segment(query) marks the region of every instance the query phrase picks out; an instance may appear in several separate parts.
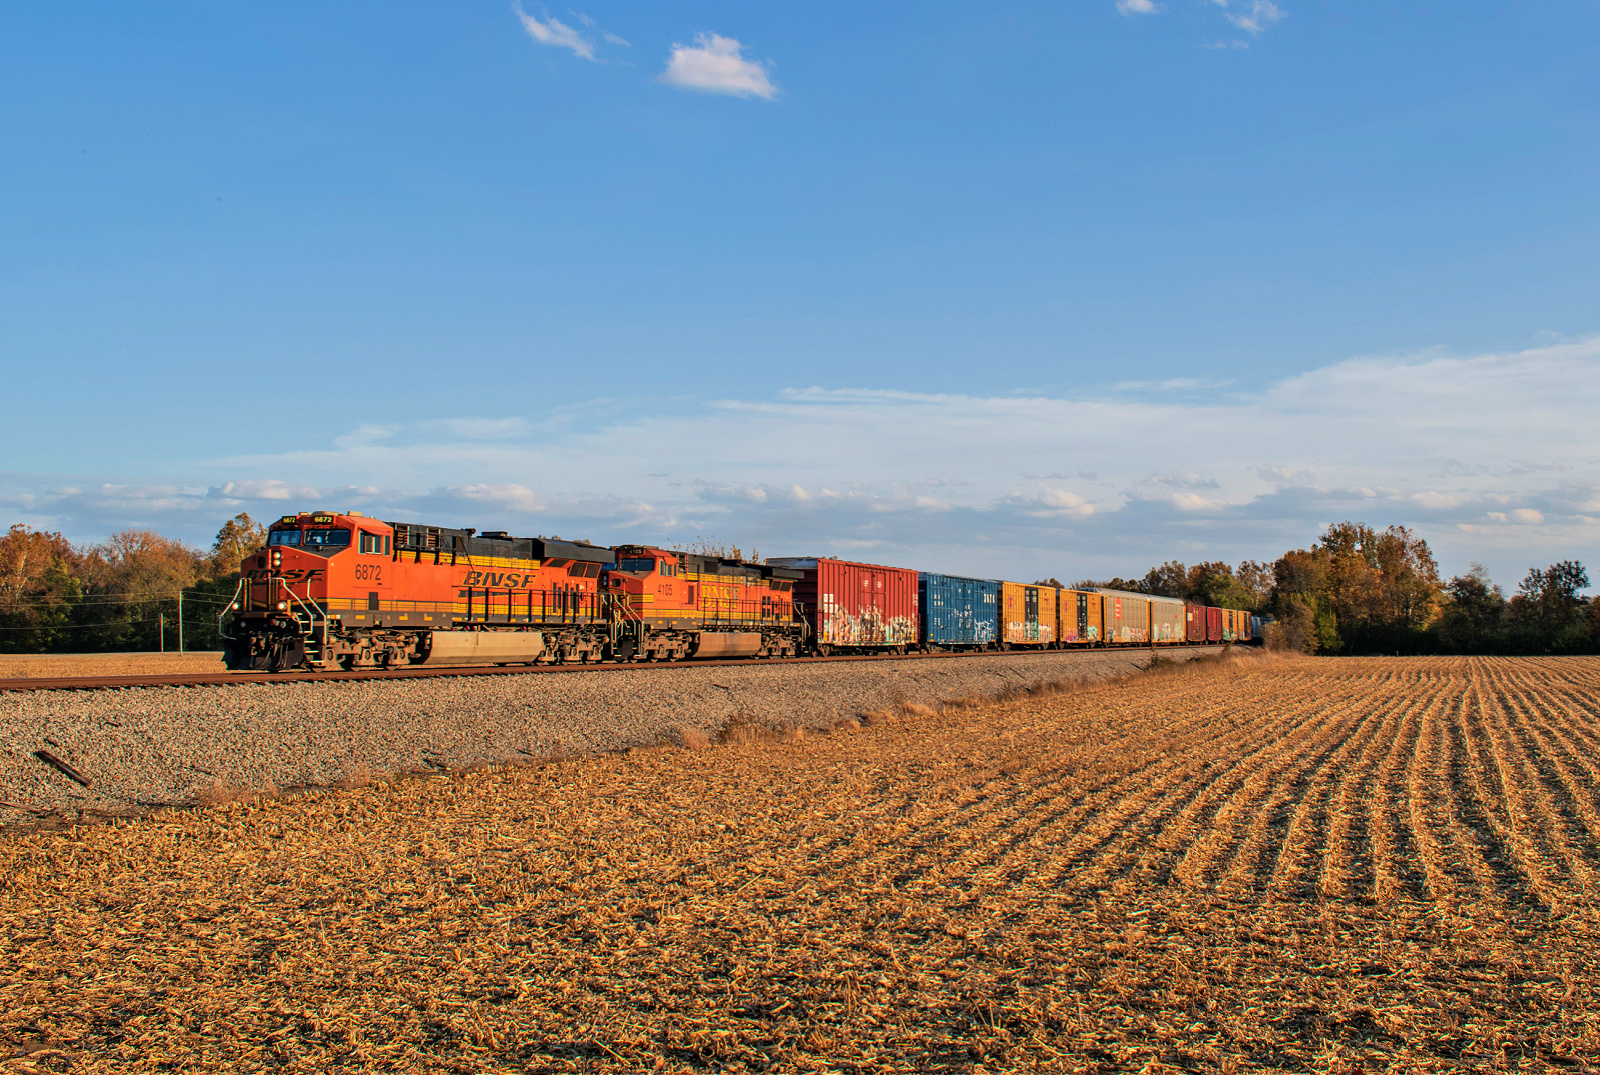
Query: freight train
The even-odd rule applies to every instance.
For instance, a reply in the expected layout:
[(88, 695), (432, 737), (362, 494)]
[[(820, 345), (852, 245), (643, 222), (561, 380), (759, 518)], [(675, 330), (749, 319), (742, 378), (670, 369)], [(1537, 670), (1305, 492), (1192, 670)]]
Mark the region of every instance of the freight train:
[(229, 669), (265, 671), (779, 657), (851, 653), (1244, 642), (1260, 639), (1260, 619), (1243, 612), (1112, 590), (1082, 590), (963, 577), (819, 557), (776, 557), (762, 563), (643, 545), (602, 546), (553, 538), (517, 538), (505, 532), (378, 521), (355, 512), (285, 515), (269, 527), (265, 546), (243, 559), (238, 589), (219, 622)]

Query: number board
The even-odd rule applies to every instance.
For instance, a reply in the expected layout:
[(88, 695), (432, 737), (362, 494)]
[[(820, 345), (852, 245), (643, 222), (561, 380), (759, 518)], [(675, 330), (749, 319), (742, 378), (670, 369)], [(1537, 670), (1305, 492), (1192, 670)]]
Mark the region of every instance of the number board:
[(332, 515), (315, 515), (312, 519), (312, 524), (331, 524), (336, 521), (336, 517)]

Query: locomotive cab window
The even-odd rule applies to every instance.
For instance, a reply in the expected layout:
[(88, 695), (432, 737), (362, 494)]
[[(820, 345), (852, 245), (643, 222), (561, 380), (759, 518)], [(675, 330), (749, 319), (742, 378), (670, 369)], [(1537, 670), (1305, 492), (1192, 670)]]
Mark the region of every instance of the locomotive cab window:
[(303, 542), (305, 546), (326, 547), (342, 547), (349, 546), (351, 542), (351, 530), (343, 528), (308, 530), (304, 532)]
[(270, 546), (287, 545), (299, 545), (301, 538), (301, 530), (289, 530), (274, 531), (270, 533), (268, 542)]
[(654, 558), (644, 557), (642, 558), (625, 558), (617, 561), (617, 570), (648, 573), (654, 571), (656, 563)]

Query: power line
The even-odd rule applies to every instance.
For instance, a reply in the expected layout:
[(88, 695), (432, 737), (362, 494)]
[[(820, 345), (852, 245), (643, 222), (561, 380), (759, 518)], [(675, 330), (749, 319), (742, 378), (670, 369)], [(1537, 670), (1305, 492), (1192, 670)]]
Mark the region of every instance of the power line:
[[(35, 607), (52, 607), (59, 604), (72, 606), (123, 604), (132, 603), (134, 598), (149, 597), (176, 599), (178, 591), (163, 590), (130, 593), (125, 595), (109, 594), (92, 594), (74, 599), (61, 598), (54, 602), (47, 598), (19, 598), (11, 602), (0, 602), (0, 607), (16, 607), (31, 604)], [(225, 604), (229, 600), (218, 593), (185, 589), (182, 594), (184, 600), (214, 600)]]

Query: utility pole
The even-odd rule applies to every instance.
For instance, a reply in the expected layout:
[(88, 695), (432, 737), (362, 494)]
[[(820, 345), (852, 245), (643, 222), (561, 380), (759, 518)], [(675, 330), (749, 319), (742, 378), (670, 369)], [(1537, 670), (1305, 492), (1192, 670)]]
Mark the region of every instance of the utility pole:
[(183, 591), (180, 587), (178, 594), (178, 652), (181, 656), (184, 652), (183, 617)]

